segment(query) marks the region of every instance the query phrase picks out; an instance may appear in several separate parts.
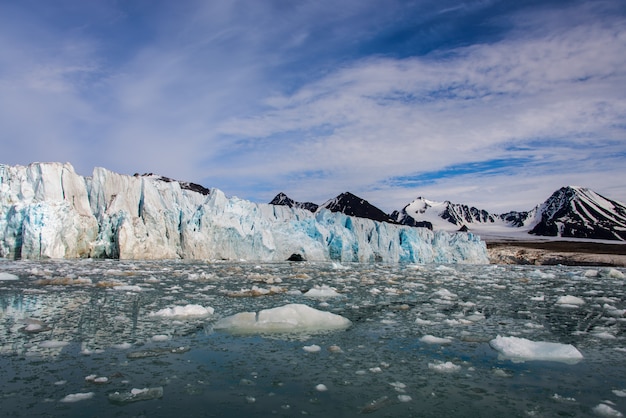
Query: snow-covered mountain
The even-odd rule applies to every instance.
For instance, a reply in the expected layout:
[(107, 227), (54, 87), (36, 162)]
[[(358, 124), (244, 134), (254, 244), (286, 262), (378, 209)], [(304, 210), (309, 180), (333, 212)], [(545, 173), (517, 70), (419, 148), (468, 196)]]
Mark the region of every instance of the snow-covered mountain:
[(268, 204), (275, 205), (284, 206), (303, 209), (307, 210), (311, 212), (315, 212), (320, 206), (316, 204), (311, 202), (297, 202), (290, 198), (284, 193), (280, 192)]
[(502, 215), (492, 214), (485, 210), (462, 204), (453, 203), (449, 201), (439, 202), (429, 200), (422, 197), (419, 197), (399, 211), (395, 211), (391, 214), (395, 220), (401, 224), (410, 225), (419, 222), (428, 222), (432, 225), (434, 230), (459, 231), (475, 230), (477, 228), (482, 230), (486, 227), (506, 227), (511, 226), (515, 223), (520, 226), (524, 225), (528, 218), (527, 215), (522, 215), (512, 212), (506, 215), (506, 217)]
[(528, 233), (535, 235), (614, 240), (626, 240), (626, 205), (606, 198), (589, 189), (575, 186), (561, 188), (555, 192), (541, 205), (537, 209), (537, 213), (540, 215), (538, 221)]
[(91, 177), (79, 176), (70, 164), (50, 163), (34, 163), (27, 166), (0, 165), (0, 257), (18, 259), (92, 257), (97, 258), (146, 259), (165, 259), (170, 258), (281, 261), (296, 253), (310, 260), (409, 262), (455, 262), (488, 263), (486, 245), (474, 234), (450, 234), (354, 217), (322, 209), (315, 213), (299, 208), (254, 203), (236, 198), (228, 198), (219, 190), (206, 188), (156, 175), (130, 176), (118, 174), (102, 168), (95, 168)]
[(586, 188), (570, 186), (559, 189), (543, 203), (529, 211), (521, 212), (514, 211), (501, 214), (492, 214), (487, 211), (461, 204), (456, 204), (449, 201), (435, 202), (420, 197), (392, 215), (401, 224), (410, 225), (415, 222), (431, 222), (434, 230), (455, 231), (471, 231), (483, 236), (492, 235), (502, 236), (513, 235), (519, 236), (528, 235), (615, 240), (626, 240), (626, 206), (619, 202), (608, 199)]

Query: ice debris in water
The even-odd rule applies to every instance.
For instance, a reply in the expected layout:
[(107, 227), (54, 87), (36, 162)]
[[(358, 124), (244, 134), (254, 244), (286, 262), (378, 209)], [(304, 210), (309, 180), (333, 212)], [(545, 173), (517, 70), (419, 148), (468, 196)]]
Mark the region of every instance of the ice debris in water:
[(599, 404), (593, 408), (593, 411), (596, 415), (606, 417), (623, 417), (624, 415), (620, 412), (608, 405), (604, 403)]
[(9, 273), (4, 272), (0, 272), (0, 281), (14, 281), (19, 280), (19, 277), (17, 275)]
[(303, 349), (305, 351), (311, 353), (319, 352), (321, 351), (321, 347), (318, 345), (317, 345), (313, 344), (315, 345), (304, 346)]
[(583, 359), (583, 355), (573, 345), (549, 342), (538, 342), (516, 337), (506, 337), (498, 336), (490, 342), (490, 346), (497, 351), (504, 357), (516, 362), (520, 362), (536, 360), (562, 362), (562, 363), (575, 364), (579, 362)]
[(304, 296), (308, 297), (317, 298), (338, 297), (342, 295), (333, 288), (327, 285), (320, 286), (316, 286), (307, 291)]
[(173, 318), (205, 317), (213, 314), (215, 310), (211, 307), (204, 307), (200, 305), (196, 304), (190, 304), (183, 306), (175, 306), (171, 308), (165, 308), (155, 312), (152, 312), (148, 315), (152, 317)]
[(140, 401), (156, 399), (163, 397), (163, 387), (154, 387), (152, 388), (146, 388), (140, 389), (134, 388), (127, 392), (114, 392), (108, 395), (108, 398), (110, 402), (118, 404), (125, 404)]
[(626, 397), (626, 390), (614, 390), (612, 391), (615, 396), (622, 397)]
[(67, 403), (72, 403), (84, 400), (90, 399), (94, 397), (94, 392), (88, 392), (86, 393), (82, 393), (70, 394), (61, 399), (60, 402)]
[(556, 303), (556, 305), (577, 307), (585, 304), (584, 300), (578, 297), (570, 295), (565, 295), (567, 296), (562, 296), (558, 299)]
[(444, 362), (428, 363), (429, 370), (430, 369), (438, 372), (445, 373), (458, 372), (461, 368), (461, 366), (460, 366), (448, 361), (449, 362)]
[(436, 337), (432, 335), (426, 335), (422, 337), (421, 336), (420, 341), (429, 344), (447, 344), (452, 342), (452, 340), (448, 338), (444, 338)]
[(46, 340), (48, 341), (43, 341), (39, 343), (39, 347), (44, 348), (61, 348), (66, 346), (69, 345), (69, 342), (52, 340)]
[(324, 392), (328, 390), (328, 388), (323, 384), (319, 384), (315, 386), (315, 389), (320, 392)]
[(284, 306), (262, 310), (257, 313), (253, 312), (243, 312), (219, 320), (213, 327), (217, 330), (226, 330), (237, 333), (271, 333), (317, 331), (345, 329), (351, 325), (351, 321), (339, 315), (315, 309), (303, 304), (289, 304)]
[(610, 268), (607, 273), (608, 277), (622, 279), (626, 277), (622, 272), (614, 268)]

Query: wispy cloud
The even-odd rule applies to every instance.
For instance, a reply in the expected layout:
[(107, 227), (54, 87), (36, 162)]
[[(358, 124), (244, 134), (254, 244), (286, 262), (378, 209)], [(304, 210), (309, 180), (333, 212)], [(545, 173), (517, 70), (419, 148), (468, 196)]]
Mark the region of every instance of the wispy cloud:
[(320, 202), (347, 189), (389, 210), (399, 208), (420, 194), (434, 199), (456, 199), (489, 208), (511, 204), (522, 210), (564, 184), (579, 183), (626, 201), (624, 156), (626, 149), (626, 18), (619, 1), (546, 2), (508, 5), (494, 1), (430, 1), (256, 2), (237, 0), (214, 2), (91, 2), (65, 1), (58, 7), (42, 6), (35, 14), (16, 6), (0, 5), (0, 137), (4, 162), (24, 164), (35, 160), (71, 161), (84, 175), (97, 165), (128, 173), (150, 171), (222, 188), (228, 193), (265, 202), (280, 190), (298, 199)]

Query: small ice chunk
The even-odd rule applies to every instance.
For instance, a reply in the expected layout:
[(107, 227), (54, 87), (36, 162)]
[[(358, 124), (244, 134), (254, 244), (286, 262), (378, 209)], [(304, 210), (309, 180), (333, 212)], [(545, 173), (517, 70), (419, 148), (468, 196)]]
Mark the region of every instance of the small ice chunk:
[(86, 393), (80, 393), (70, 394), (61, 399), (60, 402), (67, 403), (72, 403), (76, 402), (93, 398), (95, 394), (94, 392), (88, 392)]
[(452, 301), (457, 299), (458, 295), (444, 288), (443, 288), (434, 292), (431, 296), (432, 299), (441, 301)]
[(428, 365), (429, 369), (437, 371), (437, 372), (446, 373), (456, 372), (460, 370), (461, 366), (455, 364), (449, 361), (447, 362), (428, 363)]
[(586, 270), (584, 274), (584, 277), (590, 278), (599, 276), (597, 275), (600, 273), (596, 270), (590, 269), (592, 270)]
[(622, 397), (626, 397), (626, 390), (614, 390), (612, 391), (615, 396)]
[(411, 396), (407, 395), (401, 395), (403, 394), (397, 396), (397, 397), (400, 402), (404, 403), (412, 401), (412, 400)]
[(335, 289), (327, 285), (323, 285), (321, 286), (316, 286), (307, 291), (304, 296), (308, 297), (317, 298), (338, 297), (343, 295), (338, 293)]
[(320, 392), (324, 392), (328, 390), (327, 386), (323, 384), (319, 384), (315, 386), (315, 389)]
[(154, 387), (152, 388), (146, 388), (140, 389), (134, 388), (127, 392), (115, 392), (108, 395), (109, 401), (116, 404), (125, 404), (134, 402), (147, 400), (156, 399), (163, 397), (163, 387)]
[(0, 272), (0, 281), (14, 281), (19, 280), (19, 277), (17, 275), (10, 273), (4, 272)]
[(132, 347), (132, 344), (127, 342), (123, 342), (125, 343), (115, 344), (112, 347), (116, 349), (124, 350), (128, 349)]
[(622, 272), (614, 268), (610, 268), (607, 273), (608, 277), (622, 279), (626, 277)]
[(623, 414), (610, 406), (604, 403), (599, 404), (593, 408), (593, 412), (597, 415), (605, 417), (623, 417)]
[(569, 295), (565, 295), (567, 296), (562, 296), (557, 300), (556, 304), (561, 305), (581, 306), (585, 304), (584, 300), (578, 297)]
[(141, 287), (137, 285), (117, 285), (112, 287), (113, 290), (120, 291), (140, 292), (143, 291)]
[(420, 341), (429, 344), (448, 344), (452, 342), (452, 340), (448, 338), (444, 338), (436, 337), (432, 335), (426, 335), (422, 337), (421, 336)]
[(34, 333), (42, 330), (44, 327), (42, 324), (38, 323), (31, 323), (24, 327), (24, 331), (28, 332), (32, 332)]
[(575, 364), (583, 360), (583, 355), (573, 345), (549, 342), (537, 342), (522, 338), (497, 336), (496, 338), (490, 341), (490, 346), (501, 354), (504, 358), (508, 358), (515, 362), (519, 362), (537, 360), (561, 362), (571, 364)]
[(404, 393), (407, 385), (401, 382), (393, 382), (389, 384), (398, 392)]
[(312, 344), (314, 345), (305, 346), (304, 345), (303, 350), (310, 353), (314, 353), (319, 352), (321, 351), (321, 347), (318, 345)]
[(170, 338), (169, 337), (168, 335), (160, 334), (158, 335), (154, 335), (152, 338), (153, 341), (166, 341)]
[(596, 338), (608, 340), (616, 339), (617, 337), (614, 335), (608, 332), (596, 332), (598, 333), (593, 333), (592, 336)]
[(173, 318), (179, 318), (202, 317), (208, 316), (214, 314), (214, 308), (210, 307), (204, 307), (200, 305), (196, 304), (190, 304), (183, 306), (177, 306), (170, 308), (165, 308), (155, 312), (152, 312), (148, 315), (152, 317)]
[(69, 345), (69, 342), (53, 340), (46, 340), (48, 341), (43, 341), (38, 344), (40, 348), (61, 348), (66, 346)]
[(576, 402), (576, 399), (572, 397), (565, 397), (555, 393), (552, 397), (552, 399), (553, 399), (560, 402)]
[(279, 307), (262, 310), (257, 313), (253, 312), (243, 312), (219, 320), (213, 327), (217, 330), (225, 330), (237, 333), (273, 333), (319, 331), (345, 329), (351, 325), (351, 321), (339, 315), (324, 311), (320, 311), (303, 304), (289, 304)]

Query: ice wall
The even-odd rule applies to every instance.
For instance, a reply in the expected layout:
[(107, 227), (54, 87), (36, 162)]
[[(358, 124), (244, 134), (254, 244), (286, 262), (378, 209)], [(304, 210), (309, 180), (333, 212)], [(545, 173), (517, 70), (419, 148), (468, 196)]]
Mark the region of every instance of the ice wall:
[(26, 167), (0, 165), (0, 258), (73, 258), (80, 257), (138, 259), (164, 259), (173, 258), (281, 261), (298, 252), (309, 260), (409, 262), (442, 262), (488, 263), (486, 247), (475, 235), (462, 233), (453, 234), (372, 221), (323, 210), (315, 214), (301, 209), (254, 203), (236, 198), (228, 198), (216, 188), (206, 195), (184, 188), (177, 181), (165, 181), (159, 176), (126, 176), (97, 167), (90, 178), (78, 175), (70, 164), (50, 163), (34, 163)]

